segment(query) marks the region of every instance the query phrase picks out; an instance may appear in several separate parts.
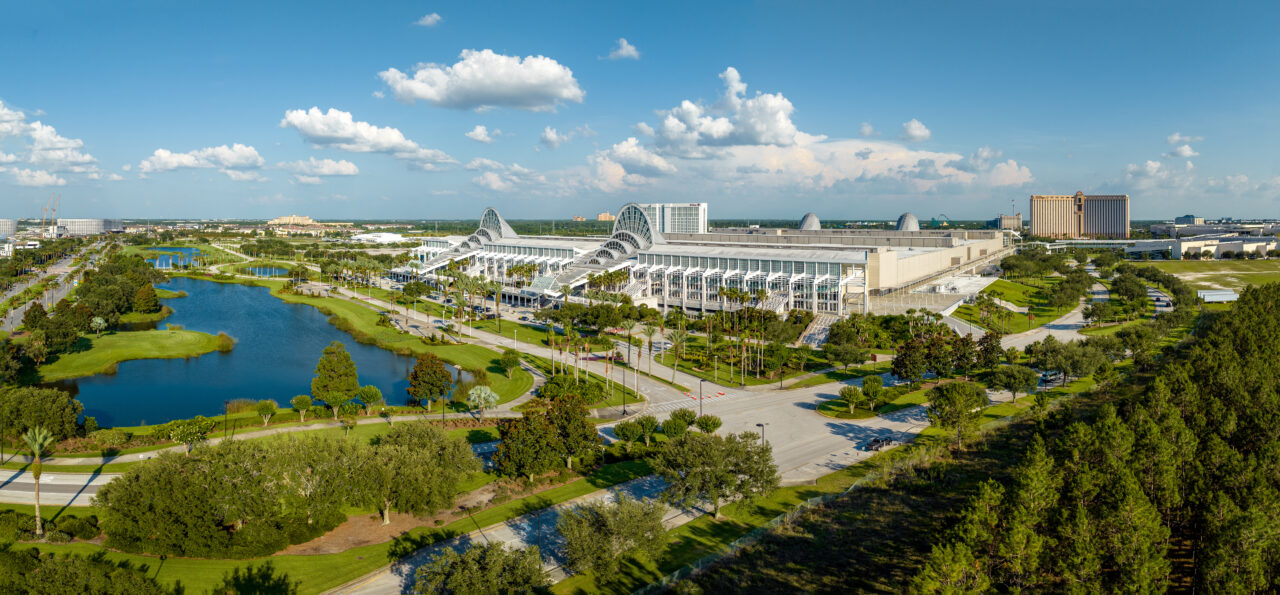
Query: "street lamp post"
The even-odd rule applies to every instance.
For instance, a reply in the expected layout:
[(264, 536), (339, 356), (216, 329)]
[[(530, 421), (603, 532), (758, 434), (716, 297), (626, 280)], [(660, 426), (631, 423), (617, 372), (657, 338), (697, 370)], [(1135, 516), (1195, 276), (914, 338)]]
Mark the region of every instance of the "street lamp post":
[(762, 445), (766, 444), (764, 433), (764, 427), (769, 424), (765, 423), (758, 423), (754, 425), (761, 429), (760, 430), (761, 443)]
[(706, 379), (699, 379), (699, 396), (698, 400), (699, 404), (699, 416), (702, 416), (703, 412), (703, 385)]

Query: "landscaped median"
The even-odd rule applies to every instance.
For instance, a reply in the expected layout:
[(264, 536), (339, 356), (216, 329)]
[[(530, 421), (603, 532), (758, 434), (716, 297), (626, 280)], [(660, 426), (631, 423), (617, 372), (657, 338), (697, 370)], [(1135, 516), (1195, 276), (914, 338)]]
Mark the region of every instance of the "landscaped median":
[[(189, 592), (206, 592), (221, 582), (224, 576), (239, 568), (269, 560), (277, 571), (298, 582), (298, 593), (317, 593), (338, 586), (384, 567), (401, 556), (440, 541), (504, 522), (536, 510), (559, 504), (651, 473), (648, 465), (640, 461), (628, 461), (603, 466), (590, 475), (548, 490), (493, 506), (440, 527), (418, 527), (391, 541), (359, 547), (334, 554), (302, 555), (279, 555), (243, 560), (213, 560), (129, 554), (112, 551), (97, 545), (85, 543), (59, 544), (18, 543), (12, 546), (17, 549), (36, 547), (43, 551), (89, 555), (101, 554), (111, 561), (128, 562), (135, 567), (146, 566), (150, 575), (169, 587), (180, 583)], [(93, 508), (73, 511), (79, 515), (92, 514)], [(21, 509), (19, 505), (3, 505), (8, 509)]]
[(84, 340), (90, 341), (90, 348), (83, 351), (62, 354), (38, 369), (42, 381), (46, 382), (113, 372), (120, 362), (141, 359), (166, 359), (195, 357), (222, 349), (229, 350), (234, 343), (229, 337), (188, 330), (152, 330), (148, 331), (114, 332), (97, 337), (87, 336)]

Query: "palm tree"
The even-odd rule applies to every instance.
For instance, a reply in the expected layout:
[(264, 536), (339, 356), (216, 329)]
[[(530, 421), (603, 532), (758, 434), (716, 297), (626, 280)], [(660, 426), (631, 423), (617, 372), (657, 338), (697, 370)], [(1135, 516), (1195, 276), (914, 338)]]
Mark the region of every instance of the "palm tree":
[(46, 453), (46, 449), (52, 441), (52, 434), (42, 426), (37, 426), (30, 429), (21, 436), (32, 453), (31, 475), (35, 481), (34, 497), (35, 501), (35, 532), (37, 536), (43, 536), (42, 519), (40, 513), (40, 480), (42, 473), (42, 458)]
[(683, 353), (685, 343), (688, 339), (688, 332), (681, 328), (671, 330), (667, 337), (671, 343), (670, 351), (672, 352), (673, 357), (671, 365), (672, 371), (672, 378), (671, 383), (675, 382), (676, 369)]
[(643, 333), (647, 341), (649, 353), (649, 373), (652, 374), (653, 350), (653, 337), (658, 328), (649, 321), (646, 321), (643, 327)]
[(502, 327), (501, 308), (501, 304), (503, 284), (498, 281), (490, 281), (487, 285), (488, 291), (492, 293), (494, 297), (495, 309), (495, 313), (498, 324), (498, 333), (501, 334)]

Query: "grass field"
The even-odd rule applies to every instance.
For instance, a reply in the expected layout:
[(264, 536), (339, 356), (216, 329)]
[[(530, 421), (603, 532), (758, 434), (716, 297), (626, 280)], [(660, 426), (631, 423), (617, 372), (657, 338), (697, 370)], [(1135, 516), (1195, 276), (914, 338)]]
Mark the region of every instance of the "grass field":
[(881, 406), (874, 411), (857, 407), (851, 414), (846, 404), (838, 398), (829, 399), (820, 404), (817, 411), (821, 415), (838, 419), (862, 419), (890, 413), (909, 407), (923, 404), (927, 402), (927, 390), (922, 389), (905, 394)]
[(879, 374), (890, 371), (892, 367), (892, 361), (866, 364), (851, 367), (847, 370), (839, 369), (833, 369), (817, 375), (802, 379), (784, 388), (790, 389), (811, 387), (834, 382), (840, 382), (875, 374)]
[(287, 574), (291, 580), (299, 581), (299, 592), (306, 594), (322, 592), (376, 570), (394, 560), (395, 551), (407, 552), (446, 539), (471, 532), (478, 527), (487, 527), (533, 511), (557, 504), (651, 473), (649, 466), (641, 461), (628, 461), (604, 466), (590, 475), (559, 487), (478, 511), (470, 518), (459, 520), (437, 528), (420, 527), (393, 541), (355, 548), (337, 554), (277, 556), (248, 560), (207, 560), (171, 557), (165, 558), (116, 552), (91, 544), (16, 544), (11, 547), (18, 549), (37, 547), (43, 551), (87, 555), (102, 554), (111, 561), (127, 561), (136, 566), (145, 566), (148, 574), (169, 587), (180, 583), (189, 593), (209, 592), (227, 574), (240, 567), (271, 560), (277, 572)]
[(217, 350), (217, 336), (195, 331), (152, 330), (131, 332), (116, 332), (105, 334), (100, 337), (87, 336), (82, 339), (90, 342), (91, 347), (84, 351), (60, 355), (57, 359), (42, 366), (38, 370), (42, 380), (46, 382), (69, 378), (87, 376), (109, 372), (120, 362), (141, 359), (189, 358)]
[(1042, 289), (1023, 283), (1017, 283), (1003, 279), (998, 280), (982, 291), (1019, 307), (1029, 308), (1030, 318), (1024, 313), (1008, 311), (1009, 315), (1005, 322), (995, 321), (986, 324), (980, 319), (977, 309), (974, 305), (967, 304), (960, 306), (952, 316), (981, 328), (993, 326), (1005, 333), (1020, 333), (1040, 327), (1057, 319), (1071, 310), (1071, 308), (1056, 309), (1048, 306), (1048, 294), (1060, 280), (1056, 277), (1047, 277), (1029, 282), (1042, 283), (1046, 286)]
[(1280, 260), (1232, 260), (1230, 261), (1165, 261), (1149, 263), (1154, 267), (1177, 276), (1195, 289), (1232, 289), (1239, 290), (1250, 285), (1259, 285), (1276, 282), (1280, 282)]

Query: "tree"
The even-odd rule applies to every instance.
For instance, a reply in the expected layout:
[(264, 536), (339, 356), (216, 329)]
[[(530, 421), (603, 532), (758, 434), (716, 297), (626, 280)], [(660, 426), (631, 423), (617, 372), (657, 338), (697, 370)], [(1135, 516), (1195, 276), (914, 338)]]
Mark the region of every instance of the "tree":
[(661, 431), (669, 439), (676, 439), (688, 432), (689, 425), (687, 422), (682, 419), (672, 416), (662, 423)]
[(999, 334), (994, 332), (988, 332), (981, 337), (978, 342), (977, 365), (982, 368), (993, 368), (999, 365), (1003, 353)]
[(315, 376), (311, 383), (311, 392), (313, 397), (322, 401), (332, 410), (334, 419), (336, 420), (341, 406), (352, 400), (359, 387), (356, 365), (341, 342), (333, 341), (324, 350), (315, 370)]
[(34, 301), (23, 314), (22, 325), (27, 331), (32, 333), (43, 328), (48, 319), (48, 314), (45, 308), (39, 301)]
[(851, 343), (836, 343), (828, 342), (823, 348), (823, 353), (830, 362), (841, 365), (846, 371), (850, 364), (859, 364), (866, 361), (869, 352)]
[(49, 351), (45, 331), (42, 329), (33, 330), (24, 348), (24, 353), (38, 365), (42, 365), (48, 359)]
[(553, 429), (557, 449), (565, 458), (567, 468), (572, 469), (573, 457), (579, 457), (596, 449), (603, 441), (596, 428), (588, 419), (589, 412), (579, 399), (560, 399), (552, 402), (545, 415), (549, 424)]
[(363, 405), (366, 415), (371, 415), (375, 407), (380, 408), (385, 407), (386, 403), (381, 391), (377, 386), (371, 385), (364, 385), (359, 388), (356, 393), (356, 397)]
[(852, 385), (846, 385), (841, 388), (839, 392), (840, 400), (844, 402), (847, 406), (850, 414), (854, 413), (855, 409), (865, 401), (865, 396), (863, 392), (858, 386)]
[(500, 399), (499, 395), (488, 386), (483, 385), (479, 385), (474, 387), (468, 392), (466, 400), (467, 406), (474, 410), (478, 411), (478, 415), (482, 420), (485, 410), (493, 407), (497, 405)]
[(693, 410), (688, 408), (679, 408), (670, 413), (669, 418), (681, 421), (687, 426), (692, 425), (697, 417), (697, 413)]
[(750, 432), (722, 437), (707, 434), (691, 433), (671, 442), (650, 461), (655, 471), (669, 484), (663, 496), (666, 501), (681, 506), (690, 506), (702, 503), (710, 504), (714, 518), (719, 518), (721, 504), (726, 500), (752, 497), (764, 494), (777, 487), (779, 480), (770, 445), (761, 444), (758, 435)]
[(519, 368), (521, 357), (520, 352), (509, 348), (504, 350), (499, 359), (499, 364), (505, 371), (509, 379), (514, 371)]
[(278, 406), (275, 401), (269, 399), (259, 400), (255, 407), (256, 412), (263, 420), (263, 426), (265, 427), (268, 423), (271, 417), (276, 413)]
[(153, 286), (149, 284), (142, 284), (134, 295), (133, 304), (133, 310), (140, 313), (149, 314), (160, 311), (160, 306), (157, 294)]
[(957, 543), (953, 545), (934, 545), (930, 556), (919, 573), (914, 578), (908, 591), (912, 593), (944, 593), (956, 595), (980, 594), (989, 592), (992, 583), (985, 572), (983, 565), (974, 555), (973, 551), (963, 543)]
[(620, 421), (614, 425), (614, 434), (619, 440), (625, 442), (628, 449), (630, 448), (630, 443), (640, 439), (641, 433), (638, 425), (633, 421)]
[(1034, 370), (1025, 366), (1017, 365), (1011, 365), (1004, 369), (1004, 378), (1002, 384), (1002, 388), (1010, 390), (1015, 401), (1018, 392), (1029, 392), (1035, 389), (1038, 384), (1039, 376)]
[(896, 377), (912, 383), (919, 382), (923, 377), (926, 370), (926, 348), (924, 343), (918, 340), (910, 340), (899, 347), (892, 364), (892, 374)]
[(376, 506), (381, 512), (383, 525), (389, 524), (391, 511), (417, 515), (432, 514), (441, 509), (452, 506), (461, 482), (480, 469), (480, 463), (468, 444), (460, 438), (451, 438), (441, 428), (421, 421), (396, 425), (363, 457), (366, 462), (359, 471), (364, 487), (363, 492), (365, 501)]
[(298, 413), (300, 417), (300, 422), (305, 422), (305, 417), (306, 413), (312, 406), (312, 399), (307, 395), (297, 395), (291, 399), (290, 403), (294, 411)]
[(90, 328), (94, 331), (96, 335), (100, 337), (101, 333), (108, 328), (107, 322), (102, 317), (94, 316), (91, 321)]
[(615, 573), (624, 558), (638, 553), (655, 560), (662, 551), (666, 541), (663, 523), (664, 507), (656, 500), (636, 500), (622, 492), (615, 503), (598, 500), (577, 506), (561, 514), (557, 529), (565, 540), (565, 554), (568, 568), (578, 573), (593, 572), (600, 577), (608, 577)]
[(82, 429), (78, 421), (83, 412), (83, 405), (68, 393), (58, 389), (23, 387), (0, 392), (0, 429), (10, 432), (10, 435), (17, 435), (36, 427), (41, 427), (50, 433), (55, 441), (70, 438), (80, 434)]
[[(453, 381), (452, 375), (439, 358), (431, 353), (425, 353), (418, 358), (409, 375), (409, 385), (406, 390), (412, 399), (417, 402), (425, 402), (429, 404), (444, 397), (452, 387)], [(445, 408), (442, 403), (442, 419), (444, 414)]]
[(472, 545), (460, 554), (452, 548), (445, 548), (416, 570), (413, 593), (423, 595), (465, 595), (483, 593), (521, 593), (536, 592), (550, 584), (550, 579), (543, 568), (539, 549), (535, 546), (522, 549), (508, 549), (503, 543), (492, 543), (484, 545)]
[(28, 430), (22, 435), (22, 439), (31, 453), (32, 460), (30, 472), (34, 482), (35, 532), (37, 536), (43, 536), (43, 528), (40, 510), (40, 483), (43, 467), (42, 459), (46, 453), (47, 448), (54, 441), (51, 433), (43, 427), (37, 426)]
[(930, 389), (929, 398), (930, 403), (927, 412), (931, 422), (945, 429), (955, 431), (957, 446), (963, 449), (963, 440), (975, 427), (980, 413), (978, 409), (986, 403), (985, 393), (980, 385), (970, 382), (951, 382)]
[(266, 561), (259, 565), (249, 564), (243, 567), (238, 566), (232, 571), (224, 575), (221, 583), (213, 589), (210, 593), (233, 595), (246, 595), (254, 593), (269, 593), (275, 595), (298, 595), (300, 581), (291, 580), (286, 573), (276, 571), (271, 561)]
[(209, 433), (216, 423), (202, 416), (197, 416), (191, 419), (171, 421), (164, 426), (164, 435), (175, 442), (186, 445), (185, 454), (189, 455), (193, 448), (198, 444), (205, 442)]
[(518, 418), (500, 421), (498, 428), (501, 441), (493, 459), (495, 465), (502, 474), (509, 476), (524, 476), (532, 480), (533, 476), (553, 469), (560, 461), (564, 455), (557, 438), (555, 429), (544, 415), (531, 415)]
[(879, 406), (879, 401), (883, 387), (883, 380), (881, 376), (875, 375), (867, 376), (862, 379), (862, 391), (869, 401), (873, 410)]
[(646, 415), (636, 419), (635, 422), (644, 441), (647, 447), (650, 443), (651, 436), (657, 431), (659, 424), (658, 420), (653, 415)]
[(694, 421), (694, 426), (698, 428), (703, 434), (713, 434), (722, 424), (721, 420), (716, 416), (707, 414), (698, 417)]

